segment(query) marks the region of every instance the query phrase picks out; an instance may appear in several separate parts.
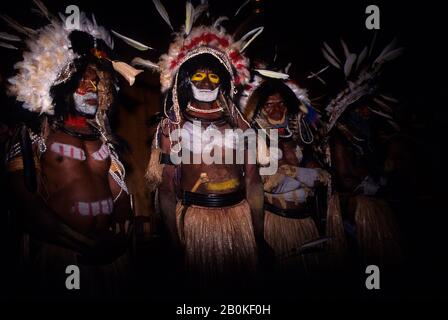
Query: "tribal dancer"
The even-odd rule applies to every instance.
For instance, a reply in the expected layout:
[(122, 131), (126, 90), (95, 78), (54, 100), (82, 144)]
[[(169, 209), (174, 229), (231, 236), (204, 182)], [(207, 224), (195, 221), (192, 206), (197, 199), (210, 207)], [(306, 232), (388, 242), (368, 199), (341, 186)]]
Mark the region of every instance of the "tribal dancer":
[(317, 121), (317, 114), (311, 106), (306, 92), (289, 79), (287, 74), (258, 68), (253, 82), (248, 86), (240, 101), (244, 114), (253, 127), (268, 132), (273, 129), (278, 130), (278, 150), (271, 146), (269, 157), (277, 159), (279, 169), (275, 174), (262, 176), (264, 184), (265, 218), (265, 239), (275, 252), (279, 264), (283, 270), (296, 271), (300, 269), (305, 270), (316, 266), (318, 255), (306, 253), (305, 247), (312, 247), (311, 243), (316, 241), (314, 249), (319, 248), (320, 239), (317, 225), (322, 216), (317, 214), (317, 203), (316, 192), (318, 186), (324, 186), (328, 180), (328, 173), (320, 168), (313, 155), (313, 151), (311, 147), (314, 137), (312, 126)]
[[(24, 244), (27, 249), (24, 259), (49, 293), (67, 292), (65, 267), (76, 264), (80, 269), (80, 290), (82, 294), (118, 294), (127, 276), (128, 261), (126, 252), (129, 229), (132, 217), (128, 192), (125, 183), (125, 170), (118, 158), (116, 144), (109, 127), (108, 115), (116, 94), (116, 82), (113, 68), (130, 71), (124, 74), (131, 80), (138, 71), (122, 62), (109, 60), (108, 53), (113, 47), (113, 41), (109, 33), (102, 27), (98, 26), (94, 18), (90, 20), (82, 13), (77, 27), (73, 29), (68, 27), (64, 19), (60, 20), (52, 15), (40, 1), (35, 1), (42, 15), (51, 23), (38, 30), (23, 27), (9, 17), (4, 18), (14, 30), (19, 31), (27, 38), (23, 60), (15, 65), (17, 74), (9, 79), (9, 93), (39, 121), (37, 128), (23, 126), (19, 129), (7, 155), (7, 166), (14, 199), (12, 206), (21, 217), (25, 233)], [(9, 39), (16, 40), (11, 34)]]
[[(248, 61), (242, 54), (243, 49), (262, 29), (258, 28), (252, 37), (245, 37), (238, 43), (224, 31), (218, 20), (213, 26), (201, 26), (192, 28), (195, 18), (199, 16), (204, 7), (193, 8), (187, 3), (187, 21), (183, 32), (178, 33), (167, 54), (163, 55), (160, 62), (162, 92), (166, 93), (165, 106), (165, 117), (159, 124), (147, 173), (147, 177), (152, 185), (158, 188), (158, 199), (162, 215), (174, 243), (184, 249), (186, 269), (198, 283), (208, 287), (222, 284), (232, 286), (255, 272), (257, 263), (257, 248), (262, 251), (266, 247), (263, 238), (263, 190), (256, 162), (249, 164), (246, 153), (241, 162), (234, 163), (240, 151), (234, 139), (214, 140), (213, 136), (230, 129), (249, 129), (248, 125), (232, 101), (236, 86), (245, 84), (249, 78)], [(191, 160), (180, 163), (172, 163), (178, 154)], [(176, 129), (182, 129), (181, 145), (176, 136)], [(224, 162), (226, 153), (233, 156), (231, 163)], [(210, 154), (216, 161), (206, 161), (204, 154)], [(193, 162), (199, 155), (199, 161)]]
[(327, 118), (325, 132), (328, 142), (327, 146), (328, 164), (332, 166), (334, 174), (335, 198), (341, 210), (346, 236), (350, 243), (354, 242), (358, 250), (359, 258), (367, 263), (393, 263), (399, 261), (401, 256), (400, 239), (398, 228), (392, 210), (383, 197), (387, 188), (387, 179), (388, 163), (381, 151), (390, 142), (389, 138), (395, 135), (400, 130), (393, 117), (393, 110), (390, 106), (396, 101), (379, 93), (379, 78), (385, 64), (400, 55), (403, 49), (395, 47), (394, 41), (389, 45), (375, 58), (371, 57), (372, 49), (364, 48), (359, 55), (349, 52), (348, 46), (342, 41), (345, 56), (345, 60), (338, 57), (326, 43), (323, 50), (325, 58), (335, 67), (343, 72), (346, 80), (345, 87), (325, 108)]

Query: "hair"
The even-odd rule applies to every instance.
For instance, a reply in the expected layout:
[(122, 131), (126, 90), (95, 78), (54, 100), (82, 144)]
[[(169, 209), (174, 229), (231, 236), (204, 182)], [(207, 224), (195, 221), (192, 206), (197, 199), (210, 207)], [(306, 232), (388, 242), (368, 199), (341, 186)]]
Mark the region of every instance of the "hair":
[(204, 68), (209, 69), (216, 73), (221, 78), (220, 87), (222, 93), (227, 96), (230, 94), (231, 82), (230, 75), (228, 71), (217, 58), (210, 54), (206, 53), (194, 57), (183, 63), (178, 72), (178, 80), (177, 91), (180, 109), (184, 110), (189, 102), (193, 99), (190, 78), (199, 69)]

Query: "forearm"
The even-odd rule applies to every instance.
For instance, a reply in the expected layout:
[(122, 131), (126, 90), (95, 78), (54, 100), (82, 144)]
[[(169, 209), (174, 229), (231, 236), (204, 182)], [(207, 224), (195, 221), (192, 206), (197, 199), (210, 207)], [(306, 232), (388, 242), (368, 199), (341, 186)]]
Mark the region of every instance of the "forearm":
[(170, 182), (165, 181), (160, 185), (158, 195), (159, 193), (159, 203), (161, 211), (162, 218), (168, 230), (171, 240), (175, 246), (180, 243), (179, 238), (177, 227), (176, 218), (176, 196), (173, 190), (165, 185)]

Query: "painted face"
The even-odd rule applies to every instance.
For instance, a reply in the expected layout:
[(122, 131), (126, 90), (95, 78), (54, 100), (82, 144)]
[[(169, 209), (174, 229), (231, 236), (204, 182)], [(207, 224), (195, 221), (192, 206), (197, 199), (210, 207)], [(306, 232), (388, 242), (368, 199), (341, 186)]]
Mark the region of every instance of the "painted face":
[(193, 95), (195, 100), (202, 102), (211, 102), (216, 100), (219, 92), (220, 82), (221, 80), (219, 76), (211, 70), (204, 68), (199, 68), (190, 78)]
[(286, 116), (287, 110), (285, 102), (283, 98), (280, 93), (276, 93), (269, 96), (266, 101), (262, 109), (262, 112), (270, 124), (275, 125), (279, 125), (285, 123)]
[(97, 87), (99, 80), (98, 76), (94, 68), (90, 66), (88, 66), (76, 90), (73, 95), (74, 101), (75, 110), (82, 115), (91, 116), (95, 115), (97, 111), (98, 107), (98, 102)]

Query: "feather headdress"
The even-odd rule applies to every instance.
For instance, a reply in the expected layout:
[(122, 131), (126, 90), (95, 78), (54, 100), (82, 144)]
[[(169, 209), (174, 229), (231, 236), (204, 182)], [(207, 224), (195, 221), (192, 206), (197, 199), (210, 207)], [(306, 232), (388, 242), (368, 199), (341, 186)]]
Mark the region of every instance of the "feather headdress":
[[(250, 78), (250, 74), (248, 68), (250, 61), (242, 54), (249, 44), (263, 31), (263, 26), (253, 29), (236, 41), (221, 25), (221, 22), (228, 19), (225, 17), (221, 17), (208, 27), (203, 25), (195, 27), (194, 25), (197, 20), (207, 9), (207, 4), (201, 4), (195, 8), (188, 0), (186, 3), (186, 16), (185, 23), (180, 32), (176, 33), (174, 40), (170, 45), (167, 53), (162, 55), (157, 64), (153, 62), (141, 59), (139, 61), (139, 65), (145, 65), (151, 69), (155, 69), (161, 73), (160, 78), (162, 93), (173, 87), (175, 76), (180, 68), (185, 62), (194, 57), (201, 54), (208, 54), (212, 55), (222, 63), (231, 76), (231, 84), (232, 88), (231, 93), (233, 95), (235, 86), (243, 85), (249, 82)], [(159, 0), (153, 0), (156, 8), (163, 19), (172, 29), (172, 25), (166, 10)]]
[[(109, 32), (103, 27), (98, 25), (94, 16), (90, 20), (84, 13), (80, 14), (79, 24), (66, 24), (66, 18), (60, 13), (60, 19), (52, 15), (41, 1), (33, 0), (39, 14), (49, 20), (49, 24), (37, 30), (25, 27), (9, 17), (2, 16), (3, 20), (14, 30), (22, 35), (25, 48), (22, 60), (15, 65), (16, 75), (9, 79), (8, 93), (16, 97), (16, 100), (23, 103), (23, 108), (36, 113), (54, 115), (54, 103), (50, 92), (53, 86), (68, 81), (72, 76), (75, 70), (74, 63), (75, 59), (80, 58), (79, 54), (74, 52), (69, 36), (75, 30), (89, 34), (94, 40), (96, 47), (96, 40), (102, 40), (111, 50), (115, 45)], [(138, 70), (123, 67), (123, 62), (112, 61), (115, 70), (132, 81)], [(16, 42), (21, 41), (19, 37), (2, 32), (0, 34), (2, 39)], [(117, 70), (116, 65), (122, 67)]]
[(382, 71), (386, 63), (395, 59), (403, 53), (404, 48), (397, 48), (395, 39), (383, 49), (377, 57), (372, 57), (373, 48), (376, 37), (374, 37), (369, 49), (366, 45), (358, 55), (350, 52), (346, 43), (341, 40), (342, 47), (344, 54), (344, 58), (338, 57), (335, 52), (328, 44), (324, 43), (322, 50), (325, 59), (334, 67), (342, 71), (346, 79), (347, 83), (346, 87), (333, 99), (330, 102), (325, 109), (328, 119), (326, 130), (328, 132), (334, 127), (339, 118), (350, 105), (358, 101), (365, 96), (371, 96), (374, 103), (369, 107), (372, 112), (383, 117), (395, 128), (397, 127), (390, 114), (392, 110), (389, 105), (393, 99), (379, 93), (378, 78)]

